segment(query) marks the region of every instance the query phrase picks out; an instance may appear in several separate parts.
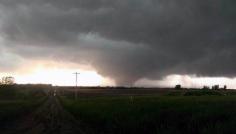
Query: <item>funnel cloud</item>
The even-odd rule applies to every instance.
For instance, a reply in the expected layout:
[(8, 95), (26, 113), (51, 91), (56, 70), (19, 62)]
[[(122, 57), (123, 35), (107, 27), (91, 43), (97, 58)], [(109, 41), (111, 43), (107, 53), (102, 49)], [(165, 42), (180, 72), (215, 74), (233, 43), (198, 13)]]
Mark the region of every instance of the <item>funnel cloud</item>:
[(67, 61), (79, 64), (88, 64), (94, 67), (99, 74), (112, 78), (116, 81), (117, 85), (130, 85), (143, 78), (157, 80), (171, 74), (187, 75), (192, 74), (199, 76), (232, 77), (236, 77), (236, 65), (235, 61), (236, 53), (236, 0), (230, 0), (142, 0), (68, 0), (0, 0), (0, 32), (1, 40), (0, 49), (1, 55), (11, 54), (15, 56), (15, 64), (10, 61), (0, 60), (0, 70), (4, 70), (6, 65), (13, 69), (20, 65), (19, 57), (25, 60), (40, 59), (48, 59), (56, 61)]

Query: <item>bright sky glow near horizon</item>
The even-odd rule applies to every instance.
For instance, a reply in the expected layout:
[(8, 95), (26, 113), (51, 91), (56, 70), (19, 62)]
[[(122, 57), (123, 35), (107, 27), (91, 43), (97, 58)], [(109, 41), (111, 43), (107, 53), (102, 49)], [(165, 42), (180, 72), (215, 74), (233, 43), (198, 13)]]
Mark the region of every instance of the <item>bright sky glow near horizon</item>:
[(74, 72), (80, 72), (78, 83), (82, 86), (104, 86), (108, 85), (127, 86), (140, 86), (151, 87), (155, 86), (170, 87), (180, 84), (186, 87), (201, 87), (205, 85), (210, 86), (217, 84), (221, 86), (226, 85), (230, 88), (236, 88), (236, 64), (235, 60), (236, 54), (236, 0), (209, 0), (205, 1), (195, 0), (185, 0), (181, 1), (175, 0), (96, 0), (96, 2), (89, 0), (0, 0), (0, 76), (10, 75), (15, 76), (17, 83), (46, 83), (56, 85), (67, 85), (71, 86), (75, 85), (75, 79)]
[(4, 73), (0, 73), (0, 77), (7, 76), (14, 76), (15, 78), (16, 83), (21, 84), (51, 84), (57, 86), (75, 86), (75, 79), (76, 77), (74, 73), (76, 72), (80, 73), (78, 76), (78, 85), (81, 86), (114, 86), (115, 82), (111, 79), (107, 77), (104, 77), (99, 74), (90, 66), (89, 65), (79, 66), (75, 64), (67, 62), (58, 62), (43, 60), (44, 61), (38, 60), (40, 61), (34, 60), (36, 61), (29, 61), (24, 64), (21, 68), (18, 68), (18, 70), (14, 72), (9, 71)]
[[(24, 73), (19, 74), (9, 73), (4, 73), (6, 74), (1, 73), (0, 76), (9, 75), (11, 75), (15, 77), (16, 81), (16, 83), (23, 84), (52, 84), (56, 86), (75, 86), (75, 76), (74, 72), (79, 72), (78, 79), (78, 85), (81, 86), (116, 86), (115, 82), (112, 79), (104, 77), (93, 70), (67, 69), (63, 68), (63, 69), (56, 68), (55, 66), (51, 68), (49, 67), (48, 67), (43, 66), (39, 67), (34, 70), (24, 74)], [(210, 87), (213, 85), (219, 84), (221, 88), (222, 87), (227, 84), (227, 87), (232, 89), (236, 89), (236, 78), (214, 77), (199, 77), (192, 75), (170, 75), (161, 80), (150, 80), (145, 78), (139, 80), (133, 85), (131, 86), (146, 87), (173, 87), (178, 84), (180, 84), (184, 87), (191, 88), (191, 87), (195, 87), (200, 88), (204, 86), (208, 86)]]
[[(215, 77), (215, 78), (206, 77), (200, 78), (194, 76), (192, 77), (187, 75), (183, 76), (179, 75), (169, 75), (171, 76), (167, 76), (164, 80), (155, 80), (141, 79), (134, 84), (133, 86), (144, 87), (173, 87), (178, 84), (180, 84), (184, 87), (189, 87), (187, 88), (195, 87), (200, 88), (204, 86), (208, 86), (210, 87), (214, 85), (219, 84), (221, 88), (222, 87), (227, 84), (227, 87), (232, 89), (236, 89), (236, 78), (231, 78), (233, 79), (220, 77), (219, 78)], [(37, 72), (30, 74), (15, 76), (16, 78), (16, 82), (20, 84), (52, 84), (58, 86), (75, 86), (75, 75), (72, 73), (76, 71), (70, 70), (59, 70), (56, 69), (52, 70), (41, 70)], [(83, 71), (80, 70), (75, 72), (81, 72), (78, 76), (78, 85), (81, 86), (116, 86), (115, 82), (109, 78), (105, 78), (93, 71)]]
[(54, 69), (42, 69), (36, 70), (33, 72), (29, 74), (27, 74), (15, 75), (16, 83), (23, 84), (52, 84), (56, 86), (75, 86), (75, 77), (76, 77), (74, 73), (77, 72), (81, 74), (78, 74), (78, 85), (81, 86), (109, 86), (107, 85), (113, 86), (114, 84), (114, 82), (108, 78), (103, 77), (96, 72), (95, 71), (81, 70), (76, 70), (62, 69), (58, 69), (52, 68)]

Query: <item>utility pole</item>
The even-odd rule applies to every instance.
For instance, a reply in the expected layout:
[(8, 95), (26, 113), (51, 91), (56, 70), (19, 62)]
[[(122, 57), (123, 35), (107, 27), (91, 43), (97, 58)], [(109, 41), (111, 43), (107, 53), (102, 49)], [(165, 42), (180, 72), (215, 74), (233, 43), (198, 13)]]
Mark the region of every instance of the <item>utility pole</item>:
[(75, 90), (75, 99), (77, 99), (78, 95), (77, 91), (78, 85), (78, 75), (81, 73), (76, 72), (74, 73), (76, 77), (75, 80), (75, 87), (76, 85)]

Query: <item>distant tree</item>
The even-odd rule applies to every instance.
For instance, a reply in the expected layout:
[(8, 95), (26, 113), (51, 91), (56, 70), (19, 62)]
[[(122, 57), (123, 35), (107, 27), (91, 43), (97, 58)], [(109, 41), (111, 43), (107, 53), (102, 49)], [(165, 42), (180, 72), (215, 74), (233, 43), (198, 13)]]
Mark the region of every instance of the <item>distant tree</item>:
[(14, 77), (8, 76), (4, 76), (6, 77), (2, 77), (1, 84), (4, 85), (12, 85), (16, 82), (15, 81)]
[(225, 84), (223, 88), (225, 91), (227, 88), (227, 86)]
[(181, 85), (177, 85), (176, 84), (175, 89), (181, 89)]
[(215, 85), (211, 87), (213, 88), (211, 89), (215, 90), (219, 90), (219, 85)]
[(211, 88), (208, 86), (203, 86), (203, 89), (208, 90)]

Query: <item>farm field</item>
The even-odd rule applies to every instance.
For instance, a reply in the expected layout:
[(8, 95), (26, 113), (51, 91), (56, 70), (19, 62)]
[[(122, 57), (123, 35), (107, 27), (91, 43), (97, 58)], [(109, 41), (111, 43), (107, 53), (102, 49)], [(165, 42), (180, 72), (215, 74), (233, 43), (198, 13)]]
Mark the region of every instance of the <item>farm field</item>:
[(236, 53), (236, 0), (91, 0), (0, 0), (0, 134), (236, 134), (236, 65), (235, 61)]
[(45, 91), (41, 90), (41, 87), (38, 87), (38, 90), (36, 86), (31, 87), (29, 86), (18, 86), (14, 85), (10, 86), (3, 86), (3, 84), (0, 88), (0, 128), (3, 132), (8, 130), (14, 129), (17, 124), (18, 121), (24, 118), (24, 116), (25, 116), (33, 111), (46, 99), (46, 95)]
[(72, 113), (76, 119), (81, 121), (82, 127), (87, 133), (106, 134), (104, 133), (117, 134), (131, 133), (150, 134), (156, 133), (161, 134), (180, 134), (184, 133), (199, 134), (226, 133), (228, 134), (236, 132), (236, 96), (234, 96), (234, 91), (220, 91), (202, 90), (180, 91), (173, 91), (171, 90), (160, 94), (156, 93), (156, 94), (143, 95), (135, 93), (135, 95), (129, 94), (114, 96), (114, 94), (104, 94), (91, 97), (83, 95), (75, 101), (72, 95), (62, 96), (60, 99), (65, 109)]
[[(84, 134), (128, 134), (132, 133), (141, 134), (180, 134), (184, 133), (199, 134), (225, 133), (232, 134), (236, 132), (235, 126), (236, 124), (236, 92), (233, 90), (219, 90), (221, 91), (188, 89), (181, 90), (167, 89), (150, 89), (134, 88), (120, 89), (98, 88), (94, 89), (88, 88), (81, 88), (76, 92), (68, 88), (37, 85), (25, 86), (15, 85), (0, 88), (0, 118), (1, 124), (0, 128), (2, 133), (7, 134)], [(74, 97), (77, 92), (77, 98)]]

